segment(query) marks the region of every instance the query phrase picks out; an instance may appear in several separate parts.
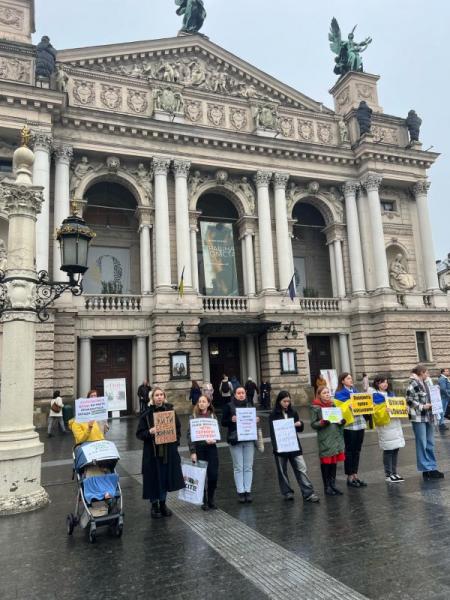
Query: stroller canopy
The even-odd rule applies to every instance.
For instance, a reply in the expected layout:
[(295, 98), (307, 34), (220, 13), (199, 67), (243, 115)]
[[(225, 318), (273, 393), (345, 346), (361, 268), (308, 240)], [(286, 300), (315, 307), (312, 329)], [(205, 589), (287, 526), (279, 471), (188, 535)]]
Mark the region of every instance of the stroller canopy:
[(75, 449), (75, 469), (78, 470), (83, 468), (87, 465), (103, 461), (113, 460), (117, 461), (121, 458), (114, 443), (110, 441), (102, 440), (103, 441), (89, 442), (82, 444)]

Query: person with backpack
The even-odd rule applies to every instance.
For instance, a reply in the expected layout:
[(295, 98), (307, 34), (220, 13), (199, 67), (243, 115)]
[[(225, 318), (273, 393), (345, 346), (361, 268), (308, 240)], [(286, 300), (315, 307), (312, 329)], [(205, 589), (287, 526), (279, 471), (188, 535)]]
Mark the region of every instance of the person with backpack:
[(245, 384), (246, 396), (249, 401), (254, 405), (255, 405), (255, 394), (257, 395), (258, 388), (256, 384), (251, 377), (248, 377), (248, 378)]
[(59, 390), (56, 390), (53, 394), (53, 396), (50, 402), (50, 410), (48, 420), (48, 436), (49, 438), (53, 437), (53, 427), (57, 424), (64, 435), (67, 432), (65, 428), (62, 413), (63, 406), (63, 402)]
[(233, 390), (232, 386), (226, 374), (223, 374), (223, 377), (220, 384), (219, 389), (219, 390), (223, 404), (229, 403)]

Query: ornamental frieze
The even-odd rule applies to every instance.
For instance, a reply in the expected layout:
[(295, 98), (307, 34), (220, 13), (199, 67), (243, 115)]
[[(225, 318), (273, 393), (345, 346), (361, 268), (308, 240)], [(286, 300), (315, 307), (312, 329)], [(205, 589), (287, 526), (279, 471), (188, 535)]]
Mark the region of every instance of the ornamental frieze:
[(314, 141), (314, 125), (312, 120), (298, 119), (298, 133), (301, 140), (310, 141)]
[(317, 126), (318, 137), (319, 141), (325, 144), (332, 144), (333, 142), (333, 135), (332, 128), (330, 124), (318, 123)]
[(201, 101), (191, 100), (185, 103), (185, 117), (190, 121), (196, 123), (203, 119), (203, 107)]
[(214, 126), (219, 127), (224, 125), (225, 121), (225, 110), (224, 106), (220, 105), (212, 104), (208, 104), (207, 113), (209, 122), (213, 124)]
[(20, 31), (23, 29), (23, 25), (24, 13), (14, 8), (4, 7), (0, 7), (0, 23), (6, 27)]
[(122, 91), (121, 87), (102, 85), (101, 88), (100, 98), (103, 105), (107, 108), (114, 110), (120, 109), (122, 104)]
[(14, 57), (0, 56), (0, 79), (15, 81), (26, 83), (31, 83), (31, 61), (21, 60)]
[(293, 118), (289, 117), (281, 117), (279, 121), (279, 129), (281, 133), (284, 137), (291, 138), (294, 136), (294, 122)]
[(147, 92), (131, 89), (127, 89), (127, 104), (130, 110), (134, 113), (138, 114), (142, 114), (146, 113), (148, 106), (148, 97)]
[(230, 115), (229, 119), (232, 126), (238, 130), (243, 130), (247, 128), (248, 121), (247, 118), (247, 114), (246, 110), (237, 108), (230, 107)]
[(95, 84), (94, 82), (75, 79), (74, 82), (73, 93), (75, 100), (79, 103), (83, 105), (91, 105), (95, 103)]

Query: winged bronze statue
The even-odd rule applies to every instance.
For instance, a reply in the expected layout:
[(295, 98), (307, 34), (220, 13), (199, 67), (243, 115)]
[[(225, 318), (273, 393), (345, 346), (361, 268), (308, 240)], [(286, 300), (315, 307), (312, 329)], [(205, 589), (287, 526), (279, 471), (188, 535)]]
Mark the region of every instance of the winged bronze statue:
[(205, 11), (203, 0), (175, 0), (175, 4), (179, 7), (176, 12), (177, 15), (183, 15), (183, 23), (181, 31), (187, 33), (193, 34), (198, 33), (201, 28), (202, 27), (206, 17), (206, 9)]
[(349, 34), (346, 41), (342, 41), (341, 31), (337, 20), (333, 17), (331, 22), (330, 31), (328, 36), (332, 52), (336, 54), (335, 62), (334, 73), (338, 75), (343, 75), (350, 71), (363, 71), (363, 63), (360, 55), (368, 46), (372, 42), (372, 38), (368, 37), (360, 43), (354, 42), (354, 33), (357, 26), (355, 26)]

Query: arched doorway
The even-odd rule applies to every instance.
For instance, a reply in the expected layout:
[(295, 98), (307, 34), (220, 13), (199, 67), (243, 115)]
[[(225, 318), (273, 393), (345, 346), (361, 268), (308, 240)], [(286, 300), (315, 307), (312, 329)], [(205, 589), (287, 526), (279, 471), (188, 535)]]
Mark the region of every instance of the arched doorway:
[(139, 293), (140, 288), (139, 253), (138, 222), (135, 215), (137, 204), (135, 197), (128, 189), (119, 183), (107, 181), (101, 181), (91, 186), (86, 192), (87, 204), (84, 212), (85, 220), (96, 233), (96, 237), (89, 250), (89, 267), (83, 282), (85, 292), (89, 294), (122, 294)]
[(326, 237), (322, 230), (326, 225), (323, 215), (316, 207), (306, 202), (300, 201), (293, 208), (293, 218), (296, 222), (293, 228), (293, 247), (294, 267), (296, 279), (297, 295), (303, 297), (319, 297), (326, 298), (332, 296), (332, 286), (329, 253), (326, 243)]
[(197, 210), (201, 212), (197, 242), (197, 256), (199, 279), (199, 292), (206, 296), (238, 296), (244, 294), (243, 285), (242, 260), (238, 236), (237, 223), (239, 216), (235, 206), (227, 197), (217, 193), (206, 193), (197, 201)]

